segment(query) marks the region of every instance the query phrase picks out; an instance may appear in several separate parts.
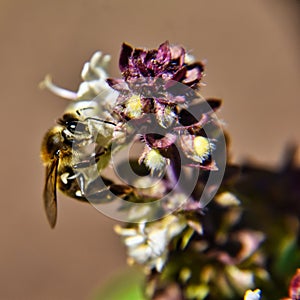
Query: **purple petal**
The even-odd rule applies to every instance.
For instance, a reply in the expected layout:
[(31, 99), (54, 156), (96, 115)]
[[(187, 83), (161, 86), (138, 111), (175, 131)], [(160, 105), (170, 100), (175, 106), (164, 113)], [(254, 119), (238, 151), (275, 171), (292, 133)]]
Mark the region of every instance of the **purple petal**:
[(176, 135), (168, 133), (164, 136), (162, 136), (155, 134), (145, 134), (143, 138), (144, 138), (145, 142), (152, 148), (157, 149), (164, 149), (170, 147), (176, 140)]
[(188, 85), (191, 85), (200, 81), (203, 75), (204, 67), (205, 66), (200, 63), (197, 63), (187, 66), (186, 78), (182, 82)]
[(133, 51), (133, 48), (129, 45), (123, 42), (121, 52), (119, 60), (119, 67), (121, 71), (122, 72), (126, 71), (128, 68), (129, 63), (129, 59)]
[(116, 90), (121, 91), (129, 91), (129, 89), (127, 83), (122, 79), (108, 78), (106, 81), (110, 87), (111, 87)]
[(135, 49), (132, 56), (132, 65), (138, 72), (138, 73), (144, 77), (149, 77), (149, 75), (145, 61), (147, 55), (147, 51), (146, 51), (142, 49)]
[(155, 68), (155, 67), (153, 63), (156, 58), (157, 54), (157, 50), (156, 49), (152, 49), (152, 50), (147, 51), (147, 54), (144, 61), (145, 61), (145, 64), (148, 69), (154, 70)]
[(209, 163), (205, 165), (197, 164), (192, 164), (194, 163), (187, 164), (187, 166), (195, 168), (197, 168), (210, 171), (217, 171), (219, 170), (215, 162), (216, 161), (210, 161)]
[(179, 82), (181, 82), (186, 76), (187, 71), (186, 67), (183, 67), (181, 68), (173, 75), (172, 80)]
[(171, 55), (169, 43), (167, 40), (166, 42), (165, 42), (159, 46), (156, 58), (156, 60), (159, 64), (163, 65), (167, 63), (169, 63), (170, 59), (171, 59)]
[(170, 47), (171, 55), (171, 59), (174, 60), (178, 60), (180, 66), (183, 65), (184, 61), (185, 52), (184, 48), (183, 48), (179, 46), (174, 45)]

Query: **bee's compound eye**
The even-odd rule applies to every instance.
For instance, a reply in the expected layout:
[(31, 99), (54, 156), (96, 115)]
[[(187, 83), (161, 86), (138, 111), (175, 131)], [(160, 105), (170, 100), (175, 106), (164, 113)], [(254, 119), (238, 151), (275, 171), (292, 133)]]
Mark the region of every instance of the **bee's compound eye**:
[(72, 114), (67, 113), (65, 114), (64, 114), (62, 118), (58, 120), (58, 124), (59, 124), (62, 126), (67, 128), (69, 132), (73, 133), (71, 134), (79, 133), (83, 133), (87, 131), (87, 127), (86, 126), (83, 122), (79, 121), (77, 117)]
[(68, 122), (67, 125), (68, 130), (73, 133), (75, 132), (77, 125), (78, 122), (76, 121), (70, 121), (72, 122)]
[(74, 133), (78, 132), (76, 133), (81, 133), (86, 131), (86, 126), (82, 123), (78, 121), (70, 121), (69, 123), (68, 121), (67, 127), (70, 132)]

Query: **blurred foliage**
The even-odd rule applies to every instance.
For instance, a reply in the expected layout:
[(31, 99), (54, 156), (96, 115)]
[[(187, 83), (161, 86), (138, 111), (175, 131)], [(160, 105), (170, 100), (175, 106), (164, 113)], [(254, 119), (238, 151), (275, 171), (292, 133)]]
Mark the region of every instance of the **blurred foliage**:
[(122, 273), (117, 275), (107, 282), (107, 283), (97, 290), (91, 298), (91, 300), (145, 300), (142, 291), (143, 281), (143, 277), (141, 273), (135, 270), (131, 269), (125, 269)]

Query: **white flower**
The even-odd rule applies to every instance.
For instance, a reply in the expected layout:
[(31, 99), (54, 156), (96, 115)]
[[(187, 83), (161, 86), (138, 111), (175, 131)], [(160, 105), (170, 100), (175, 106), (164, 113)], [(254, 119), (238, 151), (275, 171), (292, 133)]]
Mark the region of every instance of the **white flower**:
[(129, 263), (136, 263), (144, 265), (148, 271), (154, 268), (160, 272), (162, 269), (166, 261), (168, 253), (168, 245), (171, 240), (182, 231), (187, 225), (184, 218), (170, 215), (158, 221), (150, 223), (142, 222), (130, 228), (123, 228), (118, 225), (114, 228), (116, 232), (123, 237), (124, 243), (126, 245), (129, 258)]
[(260, 300), (261, 296), (261, 291), (258, 289), (257, 289), (253, 291), (251, 290), (247, 290), (244, 296), (244, 300)]
[(108, 77), (107, 68), (111, 58), (110, 55), (103, 55), (103, 52), (98, 51), (93, 54), (90, 61), (85, 63), (81, 73), (81, 77), (83, 81), (80, 85), (77, 92), (70, 91), (53, 84), (51, 76), (47, 75), (44, 80), (40, 84), (40, 88), (46, 88), (55, 94), (61, 97), (66, 99), (79, 101), (86, 100), (92, 100), (100, 94), (102, 99), (107, 98), (111, 94), (113, 90), (109, 86), (106, 81)]
[(86, 62), (81, 73), (81, 78), (82, 76), (83, 81), (80, 85), (78, 90), (77, 95), (78, 100), (92, 99), (102, 92), (106, 90), (111, 90), (106, 82), (108, 76), (107, 71), (107, 67), (111, 59), (110, 55), (103, 55), (103, 53), (97, 50), (93, 55), (90, 62)]

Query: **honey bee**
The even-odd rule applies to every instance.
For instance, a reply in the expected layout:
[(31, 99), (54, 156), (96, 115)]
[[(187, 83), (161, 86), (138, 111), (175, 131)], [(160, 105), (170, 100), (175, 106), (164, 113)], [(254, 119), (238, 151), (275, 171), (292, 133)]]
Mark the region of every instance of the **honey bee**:
[[(92, 116), (86, 116), (83, 111), (95, 109), (92, 107), (84, 107), (77, 109), (74, 105), (58, 120), (58, 124), (49, 130), (45, 135), (42, 143), (41, 152), (41, 157), (46, 169), (45, 183), (43, 197), (46, 214), (50, 225), (53, 229), (57, 219), (57, 188), (70, 197), (83, 201), (93, 199), (97, 201), (102, 197), (104, 192), (110, 189), (118, 192), (116, 194), (121, 194), (126, 190), (107, 179), (99, 175), (100, 170), (106, 167), (109, 161), (110, 151), (110, 145), (115, 124), (110, 121), (105, 121)], [(94, 147), (92, 153), (87, 153), (86, 148), (92, 144)], [(91, 176), (91, 168), (94, 175)], [(95, 176), (95, 165), (97, 170)]]

